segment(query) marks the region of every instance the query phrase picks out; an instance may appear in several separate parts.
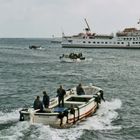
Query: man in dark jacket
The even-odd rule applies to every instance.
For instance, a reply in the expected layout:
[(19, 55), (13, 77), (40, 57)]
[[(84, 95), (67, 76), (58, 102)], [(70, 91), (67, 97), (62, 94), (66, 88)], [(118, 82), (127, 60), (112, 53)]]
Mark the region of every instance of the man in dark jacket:
[(66, 93), (67, 92), (63, 89), (62, 85), (59, 86), (61, 87), (57, 89), (58, 103), (59, 103), (58, 105), (60, 108), (61, 101), (62, 103), (62, 107), (64, 107), (64, 96)]
[(84, 95), (85, 93), (83, 87), (82, 89), (82, 84), (80, 83), (76, 88), (77, 94), (80, 95)]
[(34, 109), (34, 110), (38, 110), (39, 109), (38, 113), (39, 112), (43, 112), (43, 106), (41, 100), (40, 102), (40, 97), (38, 95), (35, 100), (33, 105)]
[(49, 101), (50, 101), (49, 97), (46, 92), (47, 91), (43, 91), (43, 104), (45, 108), (48, 108), (49, 106)]

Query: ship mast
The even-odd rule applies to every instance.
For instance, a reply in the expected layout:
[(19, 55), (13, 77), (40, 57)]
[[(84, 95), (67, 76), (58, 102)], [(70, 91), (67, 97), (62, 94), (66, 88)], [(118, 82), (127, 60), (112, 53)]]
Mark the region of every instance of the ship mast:
[(85, 27), (86, 32), (89, 32), (90, 30), (89, 24), (88, 23), (85, 17), (84, 21), (85, 20), (87, 27), (86, 29)]
[(138, 24), (140, 24), (140, 18), (137, 23)]

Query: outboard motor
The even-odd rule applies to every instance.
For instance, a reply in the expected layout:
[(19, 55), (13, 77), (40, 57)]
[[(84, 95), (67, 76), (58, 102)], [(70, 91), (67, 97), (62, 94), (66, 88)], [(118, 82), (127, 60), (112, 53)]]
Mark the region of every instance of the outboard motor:
[(21, 111), (23, 110), (19, 111), (20, 115), (19, 121), (24, 121), (24, 116), (22, 112)]
[(103, 94), (104, 94), (102, 90), (100, 92), (100, 96), (103, 101), (105, 102), (105, 100), (103, 96)]

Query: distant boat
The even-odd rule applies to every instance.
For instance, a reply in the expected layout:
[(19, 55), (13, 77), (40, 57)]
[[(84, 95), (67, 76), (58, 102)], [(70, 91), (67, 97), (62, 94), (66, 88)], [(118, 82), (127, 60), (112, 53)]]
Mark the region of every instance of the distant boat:
[(120, 48), (127, 49), (140, 49), (140, 30), (139, 30), (135, 28), (126, 28), (122, 31), (121, 32), (117, 32), (115, 36), (112, 34), (108, 35), (104, 35), (93, 33), (90, 30), (90, 28), (88, 24), (86, 19), (85, 18), (86, 25), (87, 23), (87, 28), (85, 28), (85, 33), (80, 33), (77, 35), (70, 36), (66, 36), (63, 34), (62, 40), (62, 44), (61, 42), (63, 48), (117, 48), (122, 49)]
[(59, 57), (61, 62), (82, 62), (80, 61), (85, 60), (85, 56), (84, 58), (82, 53), (77, 53), (79, 54), (75, 53), (71, 53), (69, 54), (63, 54), (63, 55)]
[(57, 38), (53, 37), (51, 40), (51, 43), (57, 43), (55, 44), (60, 43), (62, 42), (62, 38), (55, 37)]
[(40, 46), (33, 45), (29, 46), (29, 49), (42, 49), (42, 47)]

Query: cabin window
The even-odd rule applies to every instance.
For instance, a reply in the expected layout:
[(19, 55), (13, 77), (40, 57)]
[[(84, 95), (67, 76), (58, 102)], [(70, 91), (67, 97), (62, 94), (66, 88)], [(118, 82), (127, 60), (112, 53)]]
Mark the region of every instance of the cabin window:
[(98, 45), (100, 42), (97, 42)]
[(92, 43), (90, 41), (87, 43)]
[(92, 42), (95, 44), (97, 42)]
[(117, 44), (120, 44), (120, 42), (117, 42)]
[(116, 42), (113, 43), (116, 44)]
[(86, 43), (84, 40), (83, 43)]
[(106, 41), (105, 44), (108, 44)]
[(124, 42), (121, 42), (121, 44), (124, 44)]

